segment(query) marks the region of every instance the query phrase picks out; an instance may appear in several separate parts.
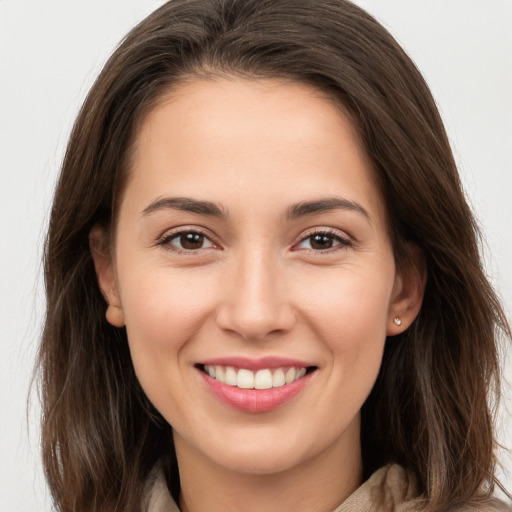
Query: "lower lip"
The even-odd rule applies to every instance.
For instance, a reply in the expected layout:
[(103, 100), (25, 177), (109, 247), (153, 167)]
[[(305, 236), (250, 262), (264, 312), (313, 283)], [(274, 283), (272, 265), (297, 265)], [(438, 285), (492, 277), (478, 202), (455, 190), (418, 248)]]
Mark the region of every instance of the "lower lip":
[(220, 382), (200, 370), (200, 374), (208, 388), (221, 402), (235, 409), (250, 413), (258, 413), (267, 412), (276, 409), (290, 400), (303, 390), (303, 389), (310, 379), (312, 374), (308, 374), (294, 382), (279, 387), (266, 389), (242, 389), (235, 386), (231, 386)]

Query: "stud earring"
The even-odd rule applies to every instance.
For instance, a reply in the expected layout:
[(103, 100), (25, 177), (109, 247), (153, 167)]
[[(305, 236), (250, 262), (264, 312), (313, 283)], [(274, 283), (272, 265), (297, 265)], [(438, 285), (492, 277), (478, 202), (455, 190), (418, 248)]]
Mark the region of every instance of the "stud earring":
[(402, 322), (402, 321), (399, 317), (395, 317), (394, 319), (394, 323), (398, 326), (401, 326)]

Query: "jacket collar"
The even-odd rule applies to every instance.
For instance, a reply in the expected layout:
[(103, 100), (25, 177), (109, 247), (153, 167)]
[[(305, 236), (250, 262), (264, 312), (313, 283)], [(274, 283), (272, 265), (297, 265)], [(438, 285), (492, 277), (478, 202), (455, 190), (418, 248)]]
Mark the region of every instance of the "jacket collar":
[[(415, 488), (413, 480), (409, 477), (404, 469), (397, 465), (392, 465), (381, 468), (377, 471), (345, 501), (332, 512), (368, 512), (385, 511), (402, 512), (414, 510), (414, 503), (420, 503), (415, 499)], [(145, 493), (148, 512), (181, 512), (169, 492), (163, 470), (158, 464), (151, 473), (146, 484), (146, 489)]]

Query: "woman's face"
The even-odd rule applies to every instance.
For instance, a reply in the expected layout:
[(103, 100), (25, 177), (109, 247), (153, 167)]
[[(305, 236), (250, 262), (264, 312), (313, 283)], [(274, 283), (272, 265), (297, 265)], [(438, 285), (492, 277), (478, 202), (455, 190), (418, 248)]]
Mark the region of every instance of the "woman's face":
[[(351, 122), (333, 103), (308, 86), (269, 80), (220, 79), (215, 81), (191, 81), (176, 89), (147, 116), (138, 133), (130, 175), (120, 207), (112, 263), (95, 254), (100, 283), (110, 304), (106, 317), (117, 326), (125, 324), (136, 374), (147, 396), (174, 429), (178, 457), (194, 456), (234, 471), (249, 473), (271, 473), (297, 467), (325, 453), (359, 460), (359, 412), (377, 377), (387, 334), (396, 334), (412, 321), (403, 280), (397, 276), (383, 205), (373, 180), (370, 163), (357, 140)], [(401, 328), (392, 321), (396, 315), (403, 317)]]

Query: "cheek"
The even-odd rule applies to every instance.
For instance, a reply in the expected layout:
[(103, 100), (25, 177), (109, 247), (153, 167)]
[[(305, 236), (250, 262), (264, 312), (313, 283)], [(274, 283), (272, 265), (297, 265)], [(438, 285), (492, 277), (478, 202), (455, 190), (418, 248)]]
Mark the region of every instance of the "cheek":
[(184, 277), (182, 273), (174, 272), (169, 268), (145, 268), (138, 279), (135, 266), (127, 265), (129, 271), (124, 276), (121, 298), (131, 356), (137, 378), (149, 400), (166, 419), (176, 427), (180, 426), (180, 418), (185, 418), (190, 414), (187, 396), (191, 394), (190, 383), (183, 378), (190, 363), (190, 349), (193, 349), (198, 333), (210, 316), (212, 300), (210, 292), (213, 288), (203, 276), (197, 275)]
[(308, 313), (304, 316), (309, 319), (310, 327), (327, 348), (331, 355), (332, 371), (348, 384), (368, 380), (368, 393), (379, 370), (385, 341), (391, 297), (394, 281), (394, 263), (386, 266), (377, 266), (375, 271), (369, 272), (367, 268), (345, 268), (336, 279), (326, 279), (318, 278), (311, 280), (308, 289), (302, 300), (305, 305), (309, 299)]
[(326, 366), (327, 381), (333, 385), (325, 388), (330, 390), (318, 398), (317, 411), (330, 411), (325, 419), (325, 436), (338, 436), (358, 414), (374, 385), (380, 369), (386, 338), (386, 330), (392, 281), (384, 279), (370, 279), (365, 276), (355, 273), (344, 275), (337, 286), (330, 288), (323, 293), (317, 290), (318, 301), (314, 316), (311, 320), (316, 336), (321, 340), (329, 355)]
[(379, 271), (368, 273), (368, 271), (356, 269), (343, 270), (339, 277), (328, 276), (324, 279), (320, 278), (311, 279), (307, 289), (307, 293), (303, 294), (302, 303), (309, 302), (309, 309), (312, 315), (318, 319), (319, 326), (324, 330), (330, 332), (336, 339), (336, 332), (350, 334), (350, 338), (363, 338), (362, 332), (380, 331), (385, 333), (395, 275), (391, 272)]
[(210, 308), (211, 300), (207, 291), (209, 287), (199, 287), (203, 292), (198, 294), (198, 282), (180, 279), (180, 275), (164, 269), (145, 272), (148, 277), (121, 281), (126, 285), (122, 288), (121, 297), (130, 349), (135, 368), (140, 379), (145, 371), (155, 373), (160, 367), (163, 372), (171, 359), (176, 361), (182, 350), (202, 326), (205, 316)]

